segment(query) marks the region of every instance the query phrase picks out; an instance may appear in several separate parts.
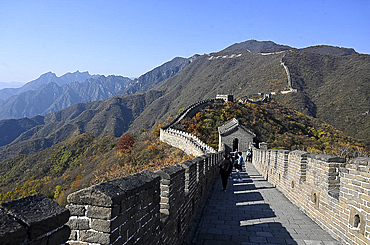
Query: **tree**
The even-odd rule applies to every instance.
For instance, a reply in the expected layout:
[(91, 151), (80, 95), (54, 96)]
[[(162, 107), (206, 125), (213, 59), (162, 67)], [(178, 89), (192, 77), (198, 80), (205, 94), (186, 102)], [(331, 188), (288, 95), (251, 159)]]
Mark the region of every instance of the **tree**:
[(121, 151), (130, 152), (134, 144), (135, 143), (134, 138), (131, 134), (123, 134), (119, 140), (117, 150)]

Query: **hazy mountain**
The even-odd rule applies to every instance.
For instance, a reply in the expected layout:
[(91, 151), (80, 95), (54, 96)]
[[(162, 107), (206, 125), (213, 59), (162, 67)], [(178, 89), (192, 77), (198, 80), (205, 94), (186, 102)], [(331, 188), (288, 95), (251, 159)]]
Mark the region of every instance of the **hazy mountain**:
[(11, 96), (20, 94), (27, 91), (32, 90), (38, 89), (40, 86), (48, 83), (52, 83), (52, 82), (57, 84), (60, 85), (66, 84), (72, 82), (81, 82), (86, 80), (86, 79), (99, 76), (100, 75), (91, 75), (87, 72), (81, 72), (77, 71), (73, 73), (67, 73), (59, 77), (57, 77), (55, 73), (50, 72), (43, 74), (38, 78), (23, 85), (22, 87), (18, 88), (9, 88), (1, 89), (0, 92), (0, 101), (6, 100), (6, 99), (11, 97)]
[(10, 119), (0, 121), (0, 159), (17, 156), (19, 154), (26, 154), (46, 148), (74, 136), (84, 133), (89, 133), (95, 136), (110, 135), (117, 137), (121, 136), (125, 132), (126, 132), (133, 121), (146, 107), (159, 97), (163, 95), (160, 91), (149, 91), (144, 94), (140, 94), (121, 96), (114, 96), (104, 100), (85, 103), (78, 103), (57, 112), (51, 113), (44, 116), (37, 116), (32, 118)]
[[(128, 86), (132, 81), (131, 79), (120, 76), (100, 76), (88, 79), (83, 82), (70, 82), (77, 78), (76, 74), (67, 74), (58, 79), (53, 73), (49, 73), (43, 75), (39, 82), (46, 82), (37, 89), (27, 91), (11, 97), (0, 103), (0, 119), (30, 117), (41, 115), (60, 110), (77, 103), (84, 102), (107, 99)], [(84, 77), (87, 77), (87, 71)], [(54, 81), (57, 80), (58, 84)]]
[[(48, 113), (60, 110), (76, 103), (92, 101), (105, 99), (115, 94), (133, 94), (151, 89), (166, 79), (173, 76), (197, 58), (197, 54), (190, 58), (185, 58), (177, 57), (170, 61), (165, 63), (142, 75), (133, 81), (127, 77), (113, 76), (103, 77), (105, 76), (91, 75), (87, 72), (82, 72), (68, 73), (58, 78), (54, 73), (49, 72), (42, 75), (37, 79), (16, 90), (12, 90), (7, 96), (3, 95), (4, 101), (0, 101), (0, 119), (31, 117)], [(11, 97), (6, 97), (10, 94), (14, 95)], [(9, 92), (9, 90), (4, 90), (4, 92)], [(0, 90), (0, 99), (1, 95), (2, 90)]]

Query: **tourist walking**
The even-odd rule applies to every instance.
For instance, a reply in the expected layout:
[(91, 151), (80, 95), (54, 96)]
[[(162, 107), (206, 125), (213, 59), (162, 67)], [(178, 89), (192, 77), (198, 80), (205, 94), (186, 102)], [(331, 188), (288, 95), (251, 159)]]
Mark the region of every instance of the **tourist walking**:
[(232, 169), (232, 163), (229, 158), (229, 155), (225, 154), (223, 156), (223, 160), (222, 160), (218, 163), (218, 167), (221, 169), (219, 170), (221, 177), (222, 181), (223, 191), (226, 191), (227, 181), (228, 183), (228, 178), (231, 173)]
[(237, 155), (237, 157), (235, 167), (236, 172), (237, 176), (237, 179), (234, 179), (234, 181), (241, 182), (242, 180), (240, 173), (242, 170), (242, 166), (244, 162), (242, 155), (242, 152), (238, 152)]
[(247, 162), (252, 162), (252, 151), (253, 150), (249, 149), (246, 154), (247, 158)]

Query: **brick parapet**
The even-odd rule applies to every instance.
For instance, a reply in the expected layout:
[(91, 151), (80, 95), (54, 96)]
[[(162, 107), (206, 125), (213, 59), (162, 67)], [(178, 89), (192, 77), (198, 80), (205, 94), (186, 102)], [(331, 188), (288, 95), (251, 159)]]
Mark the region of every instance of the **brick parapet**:
[(356, 158), (346, 162), (344, 158), (335, 157), (330, 155), (312, 154), (302, 151), (290, 151), (253, 149), (253, 163), (263, 176), (277, 188), (292, 202), (334, 237), (341, 241), (344, 244), (370, 244), (370, 158)]
[(209, 99), (207, 100), (203, 100), (195, 103), (191, 105), (186, 108), (175, 117), (168, 125), (164, 126), (160, 129), (160, 140), (170, 145), (180, 149), (187, 153), (188, 155), (199, 156), (209, 153), (217, 153), (214, 149), (203, 142), (196, 136), (186, 132), (172, 128), (177, 124), (185, 117), (191, 117), (195, 115), (200, 109), (215, 101), (215, 99)]
[(71, 215), (67, 224), (71, 231), (68, 244), (86, 244), (90, 243), (105, 244), (181, 244), (199, 208), (202, 201), (207, 195), (216, 176), (216, 162), (220, 160), (221, 153), (212, 153), (173, 165), (154, 172), (144, 171), (134, 175), (105, 182), (70, 194), (67, 199), (69, 203), (66, 207), (70, 210)]
[(59, 205), (45, 196), (40, 194), (26, 197), (13, 201), (2, 203), (0, 210), (0, 243), (5, 245), (20, 244), (43, 244), (47, 245), (58, 244), (64, 244), (68, 239), (71, 232), (69, 227), (65, 224), (68, 220), (70, 214), (69, 210)]

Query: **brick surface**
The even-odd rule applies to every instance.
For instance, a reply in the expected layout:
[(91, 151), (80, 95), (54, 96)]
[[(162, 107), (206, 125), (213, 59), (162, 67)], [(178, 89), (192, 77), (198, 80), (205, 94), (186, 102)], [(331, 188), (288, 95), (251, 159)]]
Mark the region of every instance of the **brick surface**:
[[(246, 163), (244, 170), (242, 172), (243, 182), (235, 182), (230, 178), (226, 192), (223, 191), (220, 177), (215, 183), (207, 204), (198, 225), (197, 232), (192, 240), (192, 244), (232, 244), (236, 245), (251, 244), (326, 244), (339, 245), (340, 243), (333, 238), (303, 213), (280, 192), (274, 186), (267, 182), (251, 163)], [(235, 177), (235, 173), (233, 173), (233, 180)]]

